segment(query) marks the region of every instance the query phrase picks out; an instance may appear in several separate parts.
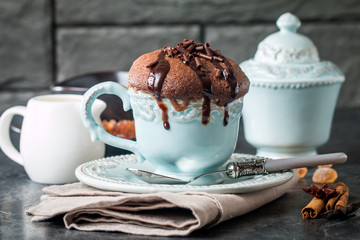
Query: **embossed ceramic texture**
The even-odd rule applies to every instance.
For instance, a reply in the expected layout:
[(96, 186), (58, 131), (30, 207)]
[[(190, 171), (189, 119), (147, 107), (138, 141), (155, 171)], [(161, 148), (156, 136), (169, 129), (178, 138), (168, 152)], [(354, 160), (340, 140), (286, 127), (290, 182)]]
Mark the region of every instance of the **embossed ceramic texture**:
[[(159, 107), (158, 104), (152, 95), (131, 89), (129, 89), (128, 93), (130, 97), (131, 106), (136, 115), (141, 119), (151, 121), (155, 121), (162, 125), (162, 111)], [(172, 104), (168, 99), (163, 99), (164, 102), (168, 108), (168, 114), (170, 121), (174, 122), (183, 123), (188, 123), (193, 121), (201, 123), (202, 117), (202, 100), (195, 102), (190, 102), (189, 106), (185, 110), (181, 111), (175, 110)], [(241, 98), (236, 101), (231, 102), (228, 106), (229, 119), (229, 123), (238, 120), (239, 115), (240, 116), (243, 104), (243, 99)], [(220, 107), (215, 104), (211, 103), (211, 107), (210, 122), (213, 122), (219, 118), (222, 122), (224, 115), (224, 107)], [(179, 104), (183, 103), (180, 100)]]
[[(137, 168), (150, 171), (154, 171), (154, 167), (147, 161), (140, 163), (134, 155), (120, 155), (122, 156), (117, 156), (95, 160), (81, 165), (76, 170), (76, 175), (80, 181), (88, 185), (101, 189), (106, 190), (137, 193), (148, 193), (165, 191), (170, 192), (197, 192), (220, 193), (239, 193), (252, 192), (282, 184), (290, 180), (293, 176), (293, 172), (289, 171), (281, 173), (273, 173), (265, 175), (259, 175), (248, 177), (244, 177), (237, 179), (224, 178), (224, 182), (221, 184), (207, 185), (198, 185), (185, 184), (187, 185), (179, 184), (174, 185), (164, 184), (151, 184), (143, 182), (124, 169), (128, 167)], [(235, 153), (231, 156), (235, 159), (242, 158), (242, 161), (246, 161), (252, 159), (257, 158), (256, 156)], [(231, 157), (229, 161), (233, 160)]]
[[(187, 177), (196, 176), (202, 173), (215, 170), (229, 159), (235, 148), (238, 136), (239, 120), (241, 115), (242, 105), (242, 98), (235, 100), (228, 105), (229, 121), (225, 127), (223, 122), (224, 114), (224, 107), (219, 107), (211, 103), (211, 114), (209, 123), (205, 125), (201, 123), (202, 115), (202, 101), (196, 102), (192, 102), (184, 111), (176, 111), (168, 99), (162, 99), (168, 109), (168, 114), (170, 126), (169, 130), (165, 129), (163, 125), (162, 112), (157, 101), (152, 95), (131, 89), (127, 89), (117, 83), (107, 82), (95, 86), (88, 91), (84, 96), (82, 115), (84, 123), (94, 140), (99, 140), (116, 147), (126, 149), (135, 153), (141, 161), (145, 159), (154, 165), (158, 173), (180, 177)], [(109, 134), (100, 126), (94, 123), (89, 112), (92, 103), (100, 94), (108, 93), (117, 95), (122, 98), (124, 110), (132, 109), (135, 122), (136, 136), (136, 141), (127, 140), (115, 137)]]
[(305, 36), (296, 32), (301, 24), (297, 17), (289, 13), (285, 13), (278, 18), (277, 23), (280, 31), (270, 35), (260, 42), (254, 58), (241, 63), (240, 66), (251, 82), (249, 93), (246, 95), (243, 113), (245, 137), (248, 142), (257, 148), (257, 154), (268, 157), (276, 158), (316, 154), (316, 147), (326, 143), (329, 137), (333, 115), (337, 99), (342, 83), (345, 79), (343, 74), (337, 66), (328, 61), (320, 61), (317, 49), (311, 40)]

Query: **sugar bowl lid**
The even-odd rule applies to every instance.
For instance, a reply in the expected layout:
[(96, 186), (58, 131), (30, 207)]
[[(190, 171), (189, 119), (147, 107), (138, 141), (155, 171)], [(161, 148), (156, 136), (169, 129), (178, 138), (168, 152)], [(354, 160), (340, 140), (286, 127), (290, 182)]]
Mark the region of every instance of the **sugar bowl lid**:
[(328, 61), (320, 61), (319, 55), (317, 49), (312, 41), (308, 37), (296, 32), (301, 25), (300, 20), (294, 15), (290, 13), (283, 13), (278, 19), (276, 23), (280, 31), (272, 34), (259, 43), (256, 54), (253, 59), (249, 59), (239, 65), (249, 78), (252, 84), (258, 82), (309, 82), (318, 81), (334, 83), (344, 81), (344, 76), (340, 69), (332, 63)]

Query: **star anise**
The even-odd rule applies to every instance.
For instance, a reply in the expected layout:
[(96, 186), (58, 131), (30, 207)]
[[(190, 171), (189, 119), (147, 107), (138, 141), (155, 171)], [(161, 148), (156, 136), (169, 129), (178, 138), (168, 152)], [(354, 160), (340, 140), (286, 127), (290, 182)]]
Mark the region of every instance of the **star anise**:
[(323, 200), (326, 201), (331, 198), (335, 197), (339, 194), (333, 189), (329, 188), (327, 184), (325, 184), (321, 187), (315, 184), (311, 184), (310, 187), (304, 188), (303, 189), (306, 193), (315, 197)]
[(360, 202), (352, 202), (354, 203), (350, 203), (345, 206), (338, 209), (332, 209), (322, 214), (321, 216), (330, 219), (346, 219), (351, 217), (355, 215), (351, 214), (353, 213), (358, 209), (360, 208)]

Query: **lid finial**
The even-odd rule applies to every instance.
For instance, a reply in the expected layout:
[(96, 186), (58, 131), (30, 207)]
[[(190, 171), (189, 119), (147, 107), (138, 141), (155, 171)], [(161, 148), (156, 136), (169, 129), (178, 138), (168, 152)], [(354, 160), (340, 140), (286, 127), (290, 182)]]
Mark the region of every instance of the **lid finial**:
[(276, 24), (280, 30), (280, 31), (295, 32), (301, 25), (299, 18), (292, 14), (288, 12), (283, 14), (278, 18)]

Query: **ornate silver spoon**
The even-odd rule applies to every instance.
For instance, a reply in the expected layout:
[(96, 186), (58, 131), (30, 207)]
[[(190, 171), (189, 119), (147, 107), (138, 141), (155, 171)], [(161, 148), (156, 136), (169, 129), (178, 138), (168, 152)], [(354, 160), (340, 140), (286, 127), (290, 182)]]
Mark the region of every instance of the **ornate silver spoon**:
[(258, 158), (244, 162), (240, 162), (234, 161), (227, 164), (226, 168), (222, 170), (205, 173), (188, 180), (184, 180), (151, 172), (132, 168), (126, 168), (126, 170), (134, 174), (138, 178), (145, 182), (153, 184), (185, 184), (193, 182), (198, 179), (205, 176), (218, 173), (225, 173), (231, 179), (240, 178), (238, 177), (252, 175), (265, 174), (303, 167), (314, 167), (320, 165), (345, 163), (347, 159), (347, 155), (344, 153), (332, 153), (330, 154), (325, 154), (290, 158), (274, 160), (266, 158)]

